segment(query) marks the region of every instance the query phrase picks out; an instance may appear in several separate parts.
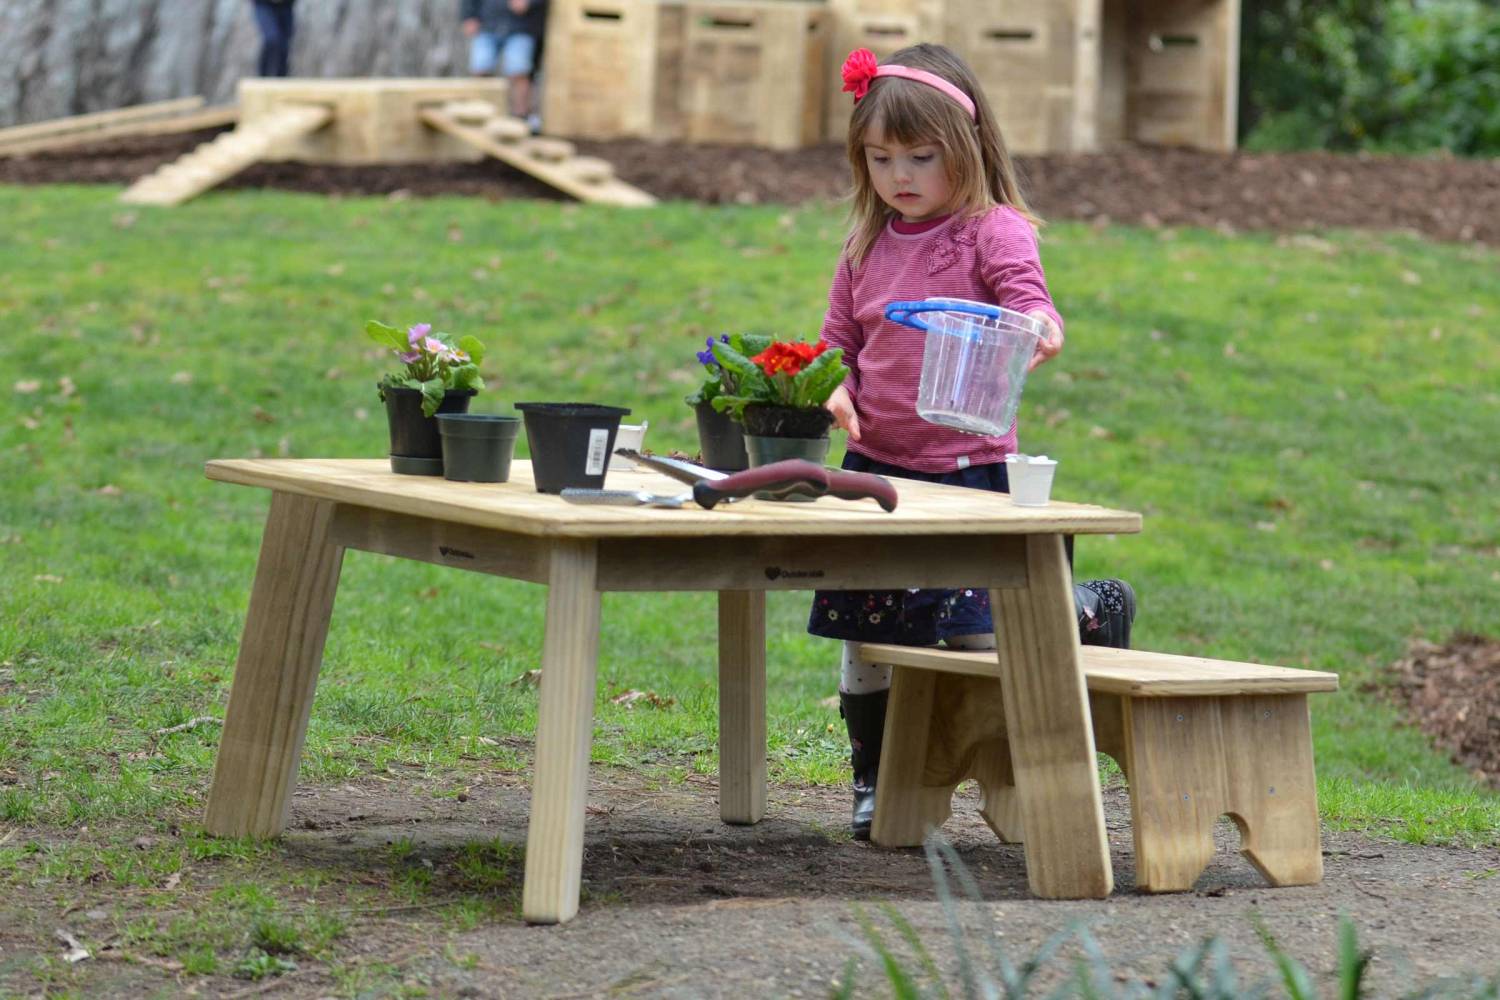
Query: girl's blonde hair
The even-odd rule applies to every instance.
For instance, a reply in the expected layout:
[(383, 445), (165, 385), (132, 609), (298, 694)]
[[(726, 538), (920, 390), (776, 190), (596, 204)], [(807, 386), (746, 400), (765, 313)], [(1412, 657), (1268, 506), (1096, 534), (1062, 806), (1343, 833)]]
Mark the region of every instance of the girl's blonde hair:
[(971, 70), (959, 56), (942, 45), (922, 43), (899, 50), (881, 63), (903, 65), (932, 72), (955, 85), (973, 100), (977, 114), (973, 120), (955, 100), (928, 84), (895, 77), (881, 77), (872, 81), (866, 96), (856, 103), (849, 124), (847, 152), (854, 178), (850, 230), (845, 250), (854, 267), (861, 263), (894, 212), (877, 194), (864, 156), (865, 138), (872, 125), (878, 124), (886, 137), (907, 146), (932, 144), (941, 148), (952, 197), (948, 209), (966, 216), (978, 215), (999, 203), (1012, 206), (1038, 228), (1042, 221), (1030, 211), (1018, 186), (1016, 174), (992, 110)]

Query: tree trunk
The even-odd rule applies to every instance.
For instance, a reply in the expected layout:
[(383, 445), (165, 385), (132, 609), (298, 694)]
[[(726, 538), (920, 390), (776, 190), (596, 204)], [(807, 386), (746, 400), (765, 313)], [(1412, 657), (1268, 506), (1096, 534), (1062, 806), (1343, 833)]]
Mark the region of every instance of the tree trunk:
[[(212, 103), (232, 102), (239, 78), (254, 74), (260, 41), (252, 16), (252, 0), (3, 0), (0, 4), (0, 127), (199, 94)], [(291, 66), (293, 75), (310, 77), (449, 76), (467, 73), (467, 49), (459, 25), (459, 0), (402, 0), (392, 3), (372, 3), (367, 0), (298, 0)]]

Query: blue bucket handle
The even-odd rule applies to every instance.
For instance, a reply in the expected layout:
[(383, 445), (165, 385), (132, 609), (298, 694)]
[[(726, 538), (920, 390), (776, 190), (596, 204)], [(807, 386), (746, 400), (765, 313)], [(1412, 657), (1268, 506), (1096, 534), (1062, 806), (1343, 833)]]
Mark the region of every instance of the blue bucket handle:
[(890, 303), (885, 307), (884, 314), (887, 319), (925, 332), (929, 330), (927, 323), (919, 314), (927, 312), (950, 312), (963, 313), (990, 318), (998, 318), (1002, 315), (1001, 308), (982, 304), (940, 299), (941, 300), (895, 301)]

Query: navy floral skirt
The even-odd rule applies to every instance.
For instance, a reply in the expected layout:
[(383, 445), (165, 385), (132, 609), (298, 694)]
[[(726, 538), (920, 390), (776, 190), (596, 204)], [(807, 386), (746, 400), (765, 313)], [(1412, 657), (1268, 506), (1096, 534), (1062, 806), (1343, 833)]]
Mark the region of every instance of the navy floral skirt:
[[(984, 587), (952, 590), (920, 589), (873, 591), (816, 591), (807, 630), (813, 635), (836, 639), (909, 645), (934, 645), (946, 637), (993, 632), (988, 591)], [(845, 470), (1009, 493), (1007, 469), (1003, 462), (976, 466), (944, 473), (921, 472), (877, 461), (853, 452), (847, 452), (842, 465)]]

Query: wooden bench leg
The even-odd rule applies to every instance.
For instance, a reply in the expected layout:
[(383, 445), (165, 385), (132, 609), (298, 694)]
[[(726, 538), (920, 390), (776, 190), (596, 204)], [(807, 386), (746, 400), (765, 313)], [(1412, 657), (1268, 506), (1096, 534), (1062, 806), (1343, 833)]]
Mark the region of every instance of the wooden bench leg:
[(1191, 888), (1214, 854), (1213, 831), (1216, 820), (1227, 808), (1223, 738), (1216, 698), (1127, 698), (1124, 709), (1124, 737), (1129, 781), (1138, 888), (1147, 892), (1185, 891)]
[(1213, 856), (1213, 829), (1219, 815), (1229, 814), (1240, 830), (1242, 852), (1272, 886), (1310, 884), (1321, 881), (1322, 863), (1309, 718), (1305, 694), (1255, 696), (1128, 699), (1125, 708), (1125, 733), (1139, 889), (1150, 892), (1190, 890)]
[(1081, 665), (1070, 574), (1060, 535), (1026, 537), (1027, 586), (1015, 589), (991, 589), (1007, 729), (1024, 827), (1028, 880), (1032, 894), (1042, 898), (1107, 898), (1113, 883), (1086, 686)]
[(888, 702), (871, 835), (872, 843), (888, 847), (907, 847), (921, 845), (928, 831), (941, 826), (951, 813), (952, 786), (932, 787), (925, 783), (934, 695), (938, 675), (919, 669), (896, 667)]
[(1226, 756), (1230, 814), (1241, 830), (1241, 851), (1272, 885), (1305, 885), (1322, 881), (1322, 860), (1309, 711), (1305, 694), (1288, 694), (1220, 699)]
[(730, 824), (757, 824), (765, 815), (767, 797), (766, 776), (766, 714), (765, 593), (760, 591), (731, 591), (718, 593), (719, 663), (719, 734), (721, 819)]
[(522, 909), (524, 919), (532, 923), (560, 923), (573, 917), (578, 910), (588, 774), (596, 684), (600, 597), (596, 588), (597, 552), (593, 542), (558, 541), (551, 547), (538, 714), (532, 798), (528, 829)]
[(327, 541), (334, 503), (273, 491), (236, 666), (204, 822), (209, 832), (221, 836), (274, 836), (282, 832), (295, 783), (342, 562), (343, 548)]
[(959, 783), (972, 776), (982, 788), (981, 815), (1003, 842), (1020, 842), (1022, 827), (1004, 721), (1003, 701), (998, 679), (942, 674), (897, 666), (887, 710), (872, 841), (883, 846), (915, 846), (921, 844), (929, 830), (940, 827), (951, 814), (952, 795)]

